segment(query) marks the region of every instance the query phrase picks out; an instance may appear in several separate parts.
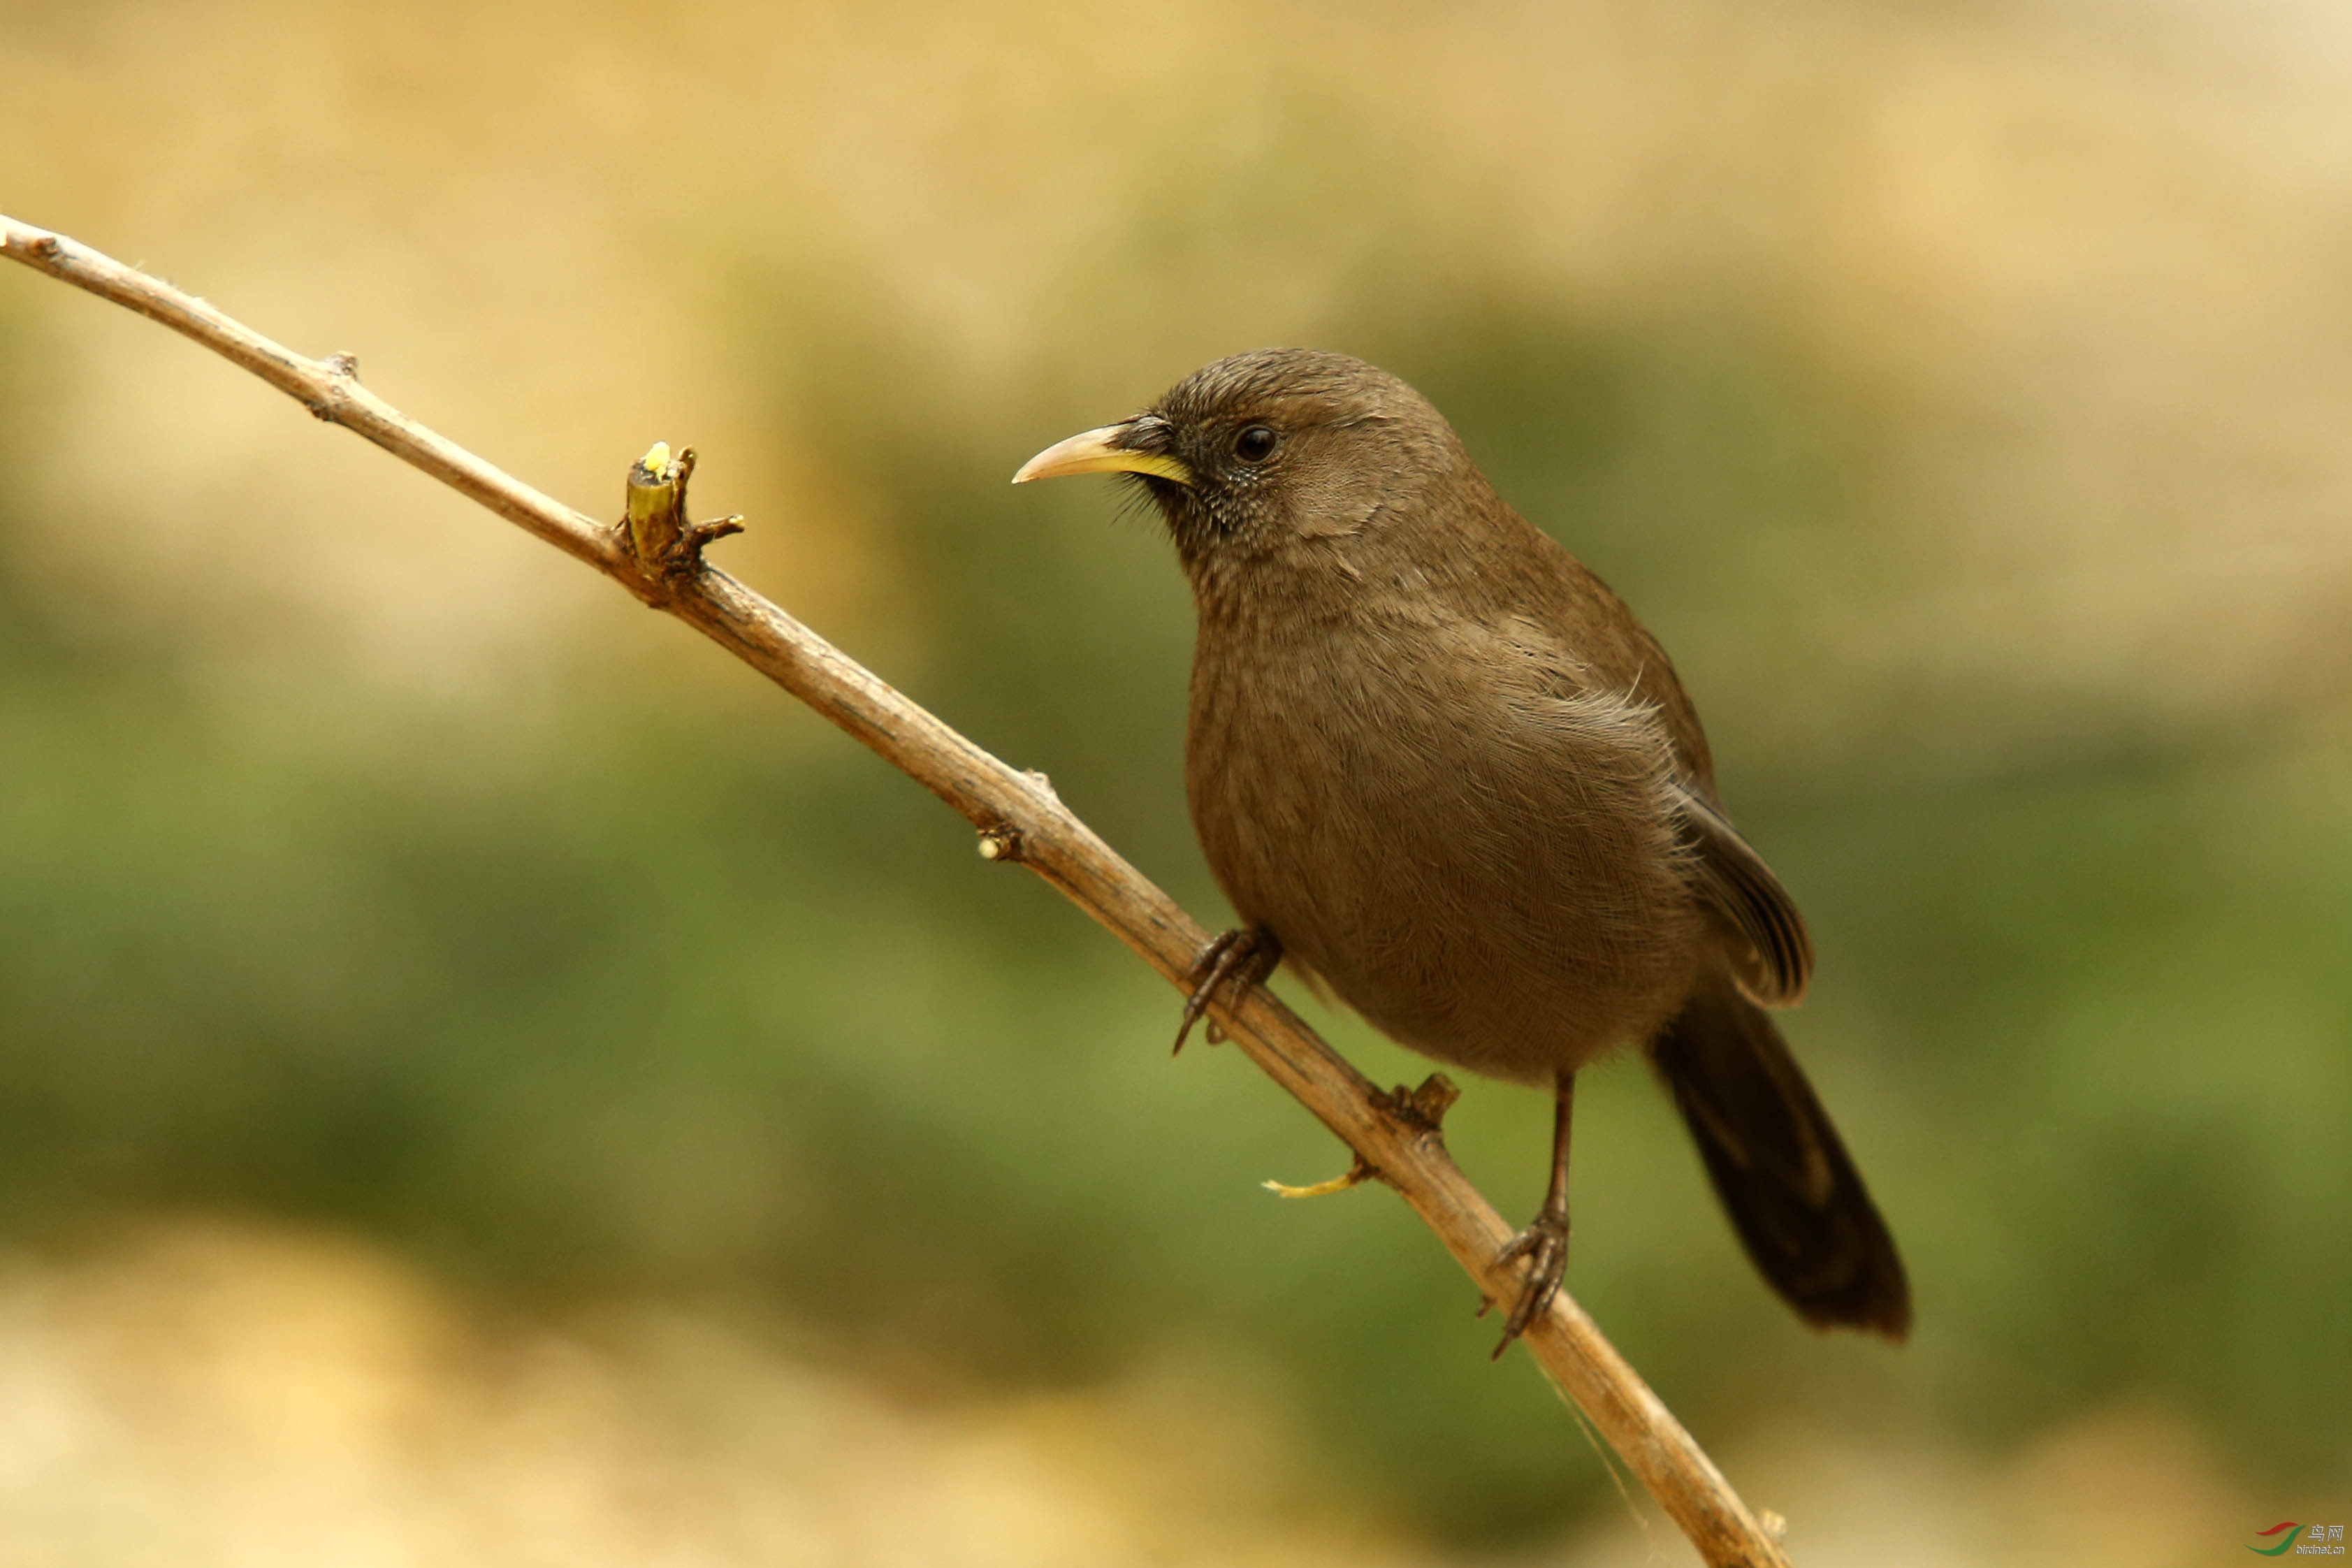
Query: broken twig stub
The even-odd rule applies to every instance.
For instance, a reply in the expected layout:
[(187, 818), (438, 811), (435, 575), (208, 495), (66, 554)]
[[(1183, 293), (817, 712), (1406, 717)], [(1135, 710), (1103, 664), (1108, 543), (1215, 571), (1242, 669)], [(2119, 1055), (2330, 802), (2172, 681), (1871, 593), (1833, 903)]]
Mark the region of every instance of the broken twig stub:
[(624, 526), (628, 546), (647, 585), (660, 590), (703, 570), (702, 551), (711, 541), (744, 531), (740, 514), (699, 523), (687, 521), (688, 487), (698, 460), (694, 448), (685, 447), (673, 459), (667, 443), (657, 442), (630, 468), (626, 482), (626, 507)]

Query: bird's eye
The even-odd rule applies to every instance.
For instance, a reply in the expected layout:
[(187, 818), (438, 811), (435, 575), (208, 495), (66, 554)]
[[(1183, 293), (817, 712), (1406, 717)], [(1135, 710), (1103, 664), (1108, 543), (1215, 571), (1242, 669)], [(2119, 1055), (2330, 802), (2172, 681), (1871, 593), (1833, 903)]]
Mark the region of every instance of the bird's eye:
[(1243, 429), (1234, 439), (1234, 449), (1235, 456), (1244, 462), (1255, 464), (1269, 457), (1277, 444), (1277, 435), (1270, 427), (1261, 425), (1253, 425)]

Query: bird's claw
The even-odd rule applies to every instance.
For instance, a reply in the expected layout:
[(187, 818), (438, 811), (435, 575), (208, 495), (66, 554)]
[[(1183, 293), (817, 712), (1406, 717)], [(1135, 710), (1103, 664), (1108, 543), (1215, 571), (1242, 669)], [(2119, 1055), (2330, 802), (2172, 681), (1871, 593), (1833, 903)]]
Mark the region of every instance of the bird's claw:
[(1185, 1005), (1171, 1054), (1180, 1054), (1192, 1027), (1199, 1022), (1220, 988), (1232, 982), (1232, 994), (1235, 998), (1271, 975), (1282, 959), (1281, 944), (1269, 929), (1262, 925), (1226, 931), (1205, 945), (1189, 973), (1199, 978)]
[(1491, 1356), (1497, 1360), (1537, 1318), (1546, 1311), (1561, 1287), (1568, 1256), (1569, 1225), (1565, 1214), (1546, 1212), (1511, 1239), (1496, 1255), (1496, 1263), (1502, 1267), (1523, 1258), (1528, 1259), (1528, 1268), (1520, 1294), (1505, 1324), (1503, 1334)]

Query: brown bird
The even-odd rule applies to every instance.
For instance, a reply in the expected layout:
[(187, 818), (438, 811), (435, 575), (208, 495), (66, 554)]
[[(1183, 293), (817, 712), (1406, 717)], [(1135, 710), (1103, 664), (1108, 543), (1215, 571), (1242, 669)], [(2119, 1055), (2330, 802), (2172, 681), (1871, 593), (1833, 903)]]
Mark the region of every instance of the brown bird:
[(1014, 481), (1102, 471), (1133, 476), (1164, 516), (1197, 601), (1186, 766), (1191, 815), (1210, 868), (1244, 923), (1203, 952), (1185, 1027), (1221, 985), (1248, 986), (1286, 962), (1404, 1046), (1478, 1073), (1552, 1089), (1557, 1103), (1551, 1182), (1540, 1213), (1501, 1255), (1529, 1265), (1497, 1353), (1548, 1306), (1566, 1267), (1567, 1181), (1574, 1074), (1613, 1047), (1643, 1046), (1679, 1109), (1740, 1239), (1765, 1278), (1808, 1322), (1906, 1336), (1909, 1289), (1892, 1239), (1832, 1123), (1767, 1012), (1801, 1000), (1813, 960), (1806, 926), (1783, 886), (1723, 814), (1701, 725), (1662, 647), (1597, 576), (1502, 500), (1438, 410), (1397, 377), (1339, 353), (1265, 349), (1201, 368), (1136, 417), (1074, 437), (1037, 454)]

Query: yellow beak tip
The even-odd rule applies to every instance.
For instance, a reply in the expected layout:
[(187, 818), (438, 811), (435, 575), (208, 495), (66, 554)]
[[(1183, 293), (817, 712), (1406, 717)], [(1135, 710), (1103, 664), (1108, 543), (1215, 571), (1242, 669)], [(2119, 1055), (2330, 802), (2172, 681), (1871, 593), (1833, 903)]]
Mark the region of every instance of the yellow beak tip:
[(1128, 427), (1122, 424), (1088, 430), (1047, 447), (1024, 463), (1014, 474), (1012, 482), (1019, 485), (1034, 479), (1087, 474), (1125, 472), (1150, 475), (1190, 486), (1194, 482), (1191, 470), (1181, 460), (1170, 456), (1129, 450), (1116, 444), (1116, 438)]

